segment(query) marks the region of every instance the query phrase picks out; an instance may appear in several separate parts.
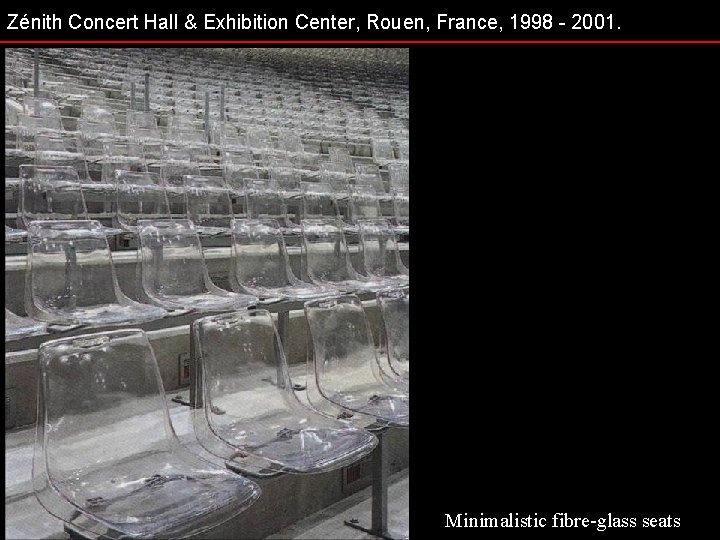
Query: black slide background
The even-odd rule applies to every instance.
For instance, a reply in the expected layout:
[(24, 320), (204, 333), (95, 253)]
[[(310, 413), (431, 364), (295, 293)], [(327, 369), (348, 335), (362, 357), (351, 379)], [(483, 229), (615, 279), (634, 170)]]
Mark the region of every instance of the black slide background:
[[(414, 303), (410, 344), (414, 352), (411, 506), (411, 529), (424, 535), (518, 535), (518, 530), (445, 529), (445, 514), (501, 517), (509, 514), (551, 516), (556, 512), (593, 519), (601, 517), (652, 517), (681, 517), (683, 535), (698, 524), (687, 513), (697, 492), (697, 416), (704, 411), (693, 394), (705, 362), (688, 325), (697, 285), (689, 276), (701, 272), (699, 236), (703, 234), (718, 137), (712, 134), (720, 115), (712, 66), (717, 62), (718, 46), (477, 45), (411, 49), (411, 129), (414, 227), (412, 256)], [(544, 530), (553, 535), (602, 534), (592, 529)]]

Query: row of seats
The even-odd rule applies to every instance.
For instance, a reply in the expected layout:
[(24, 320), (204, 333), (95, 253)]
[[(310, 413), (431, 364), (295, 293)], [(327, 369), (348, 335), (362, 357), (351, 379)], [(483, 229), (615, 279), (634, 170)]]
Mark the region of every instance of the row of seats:
[[(224, 63), (217, 54), (211, 58), (199, 51), (121, 50), (103, 49), (66, 49), (63, 57), (49, 49), (40, 51), (43, 66), (42, 91), (69, 102), (81, 99), (93, 99), (116, 90), (125, 99), (130, 98), (133, 86), (139, 98), (145, 93), (145, 74), (149, 73), (149, 91), (153, 107), (163, 112), (199, 113), (203, 111), (205, 91), (210, 91), (213, 103), (217, 103), (220, 91), (224, 88), (225, 103), (224, 116), (238, 124), (289, 125), (309, 131), (336, 132), (350, 136), (354, 133), (407, 132), (407, 86), (396, 81), (406, 79), (407, 75), (392, 74), (393, 80), (388, 80), (388, 73), (379, 68), (364, 75), (354, 70), (318, 69), (312, 63), (288, 64), (290, 69), (264, 68), (257, 64), (263, 60), (256, 52), (253, 58), (240, 60), (243, 69), (238, 69), (238, 58), (230, 58)], [(23, 83), (32, 78), (32, 52), (16, 49), (6, 54), (6, 81), (16, 82), (15, 95), (22, 95)], [(353, 52), (373, 52), (372, 48)], [(235, 49), (235, 56), (246, 51)], [(274, 54), (276, 59), (284, 55)]]
[[(194, 152), (203, 162), (212, 163), (221, 151), (242, 149), (251, 150), (262, 157), (262, 162), (280, 159), (294, 161), (300, 169), (316, 170), (324, 155), (307, 150), (301, 133), (288, 128), (270, 129), (264, 126), (245, 125), (241, 128), (223, 120), (197, 119), (181, 114), (174, 114), (163, 119), (168, 125), (165, 133), (160, 129), (156, 112), (128, 110), (122, 113), (122, 121), (115, 118), (121, 113), (115, 113), (102, 99), (97, 103), (83, 103), (80, 116), (76, 122), (76, 130), (65, 130), (59, 104), (51, 98), (24, 97), (22, 102), (6, 97), (5, 103), (6, 151), (13, 155), (22, 156), (34, 151), (45, 151), (54, 149), (46, 139), (53, 137), (61, 140), (53, 146), (63, 146), (62, 150), (82, 154), (89, 160), (107, 155), (108, 149), (103, 146), (130, 142), (140, 146), (145, 159), (169, 159), (185, 152)], [(409, 145), (407, 140), (394, 141), (388, 138), (372, 137), (369, 145), (370, 157), (378, 165), (409, 161)], [(332, 161), (348, 160), (347, 145), (335, 143), (331, 146), (341, 153), (344, 147), (346, 155), (326, 155)]]
[[(6, 241), (23, 239), (31, 222), (37, 220), (66, 219), (89, 219), (89, 213), (102, 215), (105, 208), (112, 217), (112, 225), (107, 234), (135, 233), (137, 220), (169, 218), (174, 214), (184, 215), (195, 223), (201, 234), (228, 234), (232, 217), (273, 218), (279, 220), (287, 233), (298, 233), (300, 220), (323, 217), (343, 218), (348, 224), (348, 230), (356, 230), (358, 220), (383, 216), (382, 204), (386, 199), (378, 195), (371, 184), (344, 185), (321, 182), (301, 182), (297, 176), (287, 172), (274, 174), (270, 180), (261, 180), (243, 173), (234, 177), (183, 175), (181, 186), (164, 181), (163, 174), (117, 170), (114, 174), (114, 184), (100, 194), (82, 184), (74, 167), (58, 166), (21, 165), (20, 170), (19, 196), (16, 220), (6, 220)], [(399, 189), (392, 192), (392, 215), (388, 216), (399, 234), (409, 234), (409, 197), (405, 191)]]
[(323, 472), (343, 467), (370, 453), (378, 443), (373, 433), (342, 420), (348, 415), (366, 415), (386, 426), (409, 426), (409, 366), (407, 322), (409, 290), (403, 289), (379, 295), (388, 334), (388, 362), (380, 364), (361, 302), (355, 296), (333, 296), (306, 302), (305, 308), (314, 350), (308, 361), (306, 401), (298, 397), (273, 320), (266, 310), (244, 310), (197, 319), (192, 325), (198, 373), (198, 406), (192, 412), (193, 431), (201, 449), (214, 458), (212, 464), (180, 444), (173, 430), (152, 348), (143, 330), (132, 329), (70, 337), (46, 342), (39, 348), (40, 390), (33, 482), (39, 502), (71, 530), (115, 537), (177, 537), (199, 532), (240, 514), (261, 496), (261, 488), (246, 475), (260, 476), (282, 472), (301, 474)]
[(134, 300), (122, 292), (118, 284), (104, 228), (97, 221), (34, 221), (30, 222), (25, 291), (25, 309), (30, 319), (19, 317), (6, 309), (6, 341), (45, 331), (45, 325), (90, 325), (137, 324), (166, 316), (170, 310), (218, 311), (243, 309), (261, 300), (304, 300), (323, 297), (335, 293), (372, 292), (404, 286), (409, 283), (409, 271), (402, 262), (393, 231), (384, 219), (359, 221), (360, 248), (362, 267), (360, 272), (353, 266), (341, 222), (331, 218), (302, 220), (302, 280), (295, 276), (290, 266), (281, 227), (276, 220), (233, 219), (231, 223), (232, 239), (232, 255), (229, 273), (230, 291), (218, 287), (209, 276), (196, 226), (189, 220), (141, 220), (137, 222), (138, 249), (138, 294)]

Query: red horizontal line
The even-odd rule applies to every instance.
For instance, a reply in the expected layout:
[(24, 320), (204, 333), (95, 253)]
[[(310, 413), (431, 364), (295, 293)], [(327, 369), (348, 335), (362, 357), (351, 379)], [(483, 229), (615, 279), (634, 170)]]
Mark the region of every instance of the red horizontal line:
[(690, 45), (720, 45), (720, 40), (141, 40), (0, 40), (0, 45), (25, 45), (30, 44), (53, 45), (71, 44), (90, 45), (259, 45), (272, 45), (276, 44), (293, 45), (437, 45), (578, 45), (586, 44), (593, 45), (662, 45), (667, 44)]

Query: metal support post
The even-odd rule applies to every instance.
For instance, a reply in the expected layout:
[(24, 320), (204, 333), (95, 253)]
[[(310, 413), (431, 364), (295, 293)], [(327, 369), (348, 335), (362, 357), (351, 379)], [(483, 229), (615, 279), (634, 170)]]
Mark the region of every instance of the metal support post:
[(145, 112), (150, 112), (150, 87), (149, 89), (150, 81), (150, 74), (145, 72), (145, 84), (144, 93), (145, 99), (144, 108)]

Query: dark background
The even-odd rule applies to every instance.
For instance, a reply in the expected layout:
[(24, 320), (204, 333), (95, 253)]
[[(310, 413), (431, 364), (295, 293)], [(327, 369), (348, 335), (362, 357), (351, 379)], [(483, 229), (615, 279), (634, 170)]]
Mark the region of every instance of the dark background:
[[(472, 517), (563, 513), (583, 517), (681, 517), (681, 528), (667, 531), (685, 535), (698, 524), (690, 513), (701, 479), (697, 419), (705, 410), (698, 387), (707, 355), (697, 352), (696, 301), (702, 303), (703, 240), (714, 199), (708, 179), (717, 176), (717, 128), (720, 113), (713, 73), (718, 47), (644, 46), (550, 46), (480, 46), (414, 47), (411, 52), (411, 119), (413, 222), (412, 269), (416, 302), (412, 311), (411, 347), (414, 353), (411, 506), (411, 529), (422, 537), (518, 534), (517, 530), (445, 529), (445, 514), (467, 513)], [(621, 533), (566, 529), (566, 536)]]

